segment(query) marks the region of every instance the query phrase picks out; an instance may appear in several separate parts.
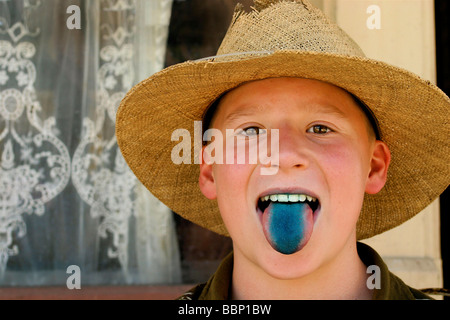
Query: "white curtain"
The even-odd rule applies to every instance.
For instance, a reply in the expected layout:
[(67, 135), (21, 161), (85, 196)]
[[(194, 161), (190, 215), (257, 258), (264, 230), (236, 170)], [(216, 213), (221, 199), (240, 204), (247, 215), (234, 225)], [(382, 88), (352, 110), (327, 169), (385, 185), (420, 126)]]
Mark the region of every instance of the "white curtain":
[[(180, 261), (172, 212), (151, 195), (136, 179), (122, 158), (114, 134), (115, 114), (120, 101), (133, 85), (163, 67), (172, 0), (1, 0), (0, 5), (0, 286), (43, 285), (60, 285), (66, 283), (68, 265), (78, 265), (81, 270), (81, 280), (84, 285), (119, 284), (177, 283), (181, 281)], [(77, 19), (76, 12), (66, 10), (71, 4), (80, 9), (79, 29), (68, 28), (67, 19)]]

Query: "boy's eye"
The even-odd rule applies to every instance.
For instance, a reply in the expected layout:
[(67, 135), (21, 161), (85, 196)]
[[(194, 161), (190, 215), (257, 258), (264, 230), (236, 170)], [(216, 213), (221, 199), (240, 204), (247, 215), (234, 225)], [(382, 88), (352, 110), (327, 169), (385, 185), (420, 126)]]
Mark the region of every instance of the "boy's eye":
[(311, 127), (306, 131), (310, 133), (321, 134), (326, 134), (331, 132), (334, 131), (329, 128), (329, 127), (322, 125), (315, 125)]
[(258, 135), (263, 134), (267, 131), (266, 130), (258, 127), (252, 126), (253, 127), (249, 127), (241, 129), (238, 132), (238, 134), (246, 136), (254, 136)]

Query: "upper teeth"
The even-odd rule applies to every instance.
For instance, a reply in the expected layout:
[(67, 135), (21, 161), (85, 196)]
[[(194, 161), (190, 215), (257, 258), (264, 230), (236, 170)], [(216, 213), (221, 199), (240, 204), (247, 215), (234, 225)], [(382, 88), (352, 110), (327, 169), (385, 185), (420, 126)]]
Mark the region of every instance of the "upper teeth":
[(271, 195), (268, 195), (260, 198), (261, 201), (267, 201), (269, 200), (273, 202), (277, 201), (278, 202), (305, 202), (306, 200), (310, 202), (315, 202), (317, 199), (308, 195), (302, 194), (275, 194)]

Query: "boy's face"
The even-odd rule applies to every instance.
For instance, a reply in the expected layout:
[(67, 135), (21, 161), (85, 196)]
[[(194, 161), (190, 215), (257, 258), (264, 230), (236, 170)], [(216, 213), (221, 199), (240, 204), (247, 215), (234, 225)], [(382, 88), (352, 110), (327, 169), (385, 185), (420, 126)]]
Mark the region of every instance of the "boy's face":
[[(349, 94), (340, 88), (319, 81), (294, 78), (275, 78), (247, 83), (227, 93), (222, 99), (214, 116), (211, 127), (218, 128), (226, 139), (226, 129), (233, 129), (238, 138), (245, 141), (266, 135), (270, 141), (270, 129), (279, 129), (279, 154), (276, 175), (261, 175), (261, 164), (201, 164), (200, 189), (209, 199), (216, 199), (224, 222), (233, 241), (235, 255), (240, 255), (276, 278), (286, 279), (299, 277), (326, 266), (328, 261), (338, 258), (345, 247), (356, 242), (356, 225), (362, 205), (365, 192), (376, 193), (383, 187), (390, 158), (388, 149), (384, 143), (375, 139), (368, 129), (368, 119)], [(283, 254), (274, 245), (267, 225), (270, 208), (261, 205), (261, 197), (276, 194), (304, 194), (317, 199), (315, 205), (306, 207), (301, 217), (304, 221), (302, 242), (294, 252)], [(224, 141), (224, 153), (228, 152)]]

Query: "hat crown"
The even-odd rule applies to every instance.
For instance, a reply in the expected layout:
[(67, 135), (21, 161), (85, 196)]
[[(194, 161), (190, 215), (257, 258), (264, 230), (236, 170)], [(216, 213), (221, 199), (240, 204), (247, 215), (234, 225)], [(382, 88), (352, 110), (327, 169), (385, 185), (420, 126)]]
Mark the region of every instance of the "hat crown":
[(360, 48), (342, 29), (333, 22), (320, 10), (305, 0), (255, 0), (252, 12), (244, 12), (242, 5), (237, 6), (230, 26), (217, 53), (218, 56), (239, 53), (273, 52), (280, 50), (292, 50), (338, 54), (352, 56), (365, 56)]

